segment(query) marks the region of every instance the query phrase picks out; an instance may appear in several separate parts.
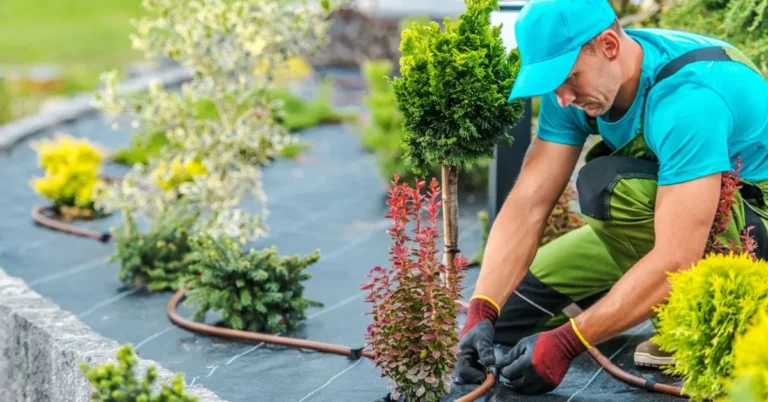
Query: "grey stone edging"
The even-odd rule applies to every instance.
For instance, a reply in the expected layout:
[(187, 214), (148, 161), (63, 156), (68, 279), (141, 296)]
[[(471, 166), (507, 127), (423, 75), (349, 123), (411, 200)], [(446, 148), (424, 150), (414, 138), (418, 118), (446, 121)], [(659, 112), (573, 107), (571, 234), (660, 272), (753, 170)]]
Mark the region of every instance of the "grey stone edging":
[[(3, 401), (28, 402), (57, 402), (88, 401), (92, 387), (80, 370), (79, 363), (84, 362), (93, 365), (109, 361), (116, 362), (115, 354), (120, 345), (115, 341), (102, 336), (93, 331), (73, 315), (61, 309), (55, 304), (29, 288), (22, 279), (9, 276), (0, 267), (0, 393)], [(174, 374), (154, 361), (139, 358), (137, 366), (139, 375), (143, 376), (147, 367), (153, 365), (158, 368), (157, 390), (160, 383), (169, 383)], [(187, 392), (198, 397), (199, 402), (219, 402), (224, 401), (208, 389), (198, 385), (191, 387), (187, 386)]]
[[(26, 137), (65, 122), (73, 120), (82, 115), (96, 110), (93, 104), (95, 92), (71, 97), (59, 105), (48, 107), (35, 114), (21, 118), (0, 126), (0, 151), (8, 149)], [(193, 76), (188, 70), (182, 67), (174, 67), (145, 75), (127, 80), (119, 84), (118, 91), (121, 95), (147, 89), (152, 81), (156, 80), (163, 86), (172, 86), (188, 80)]]

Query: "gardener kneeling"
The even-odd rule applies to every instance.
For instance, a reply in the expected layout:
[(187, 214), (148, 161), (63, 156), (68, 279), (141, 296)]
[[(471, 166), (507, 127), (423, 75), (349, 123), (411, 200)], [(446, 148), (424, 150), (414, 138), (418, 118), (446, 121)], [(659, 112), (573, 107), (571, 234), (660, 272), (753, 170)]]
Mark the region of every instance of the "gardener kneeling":
[[(722, 241), (734, 240), (740, 246), (745, 227), (757, 244), (755, 254), (764, 259), (768, 247), (766, 194), (768, 182), (768, 86), (757, 68), (738, 50), (721, 41), (684, 32), (653, 29), (622, 29), (608, 0), (529, 0), (514, 27), (523, 63), (509, 100), (541, 95), (538, 130), (525, 159), (519, 178), (493, 224), (461, 338), (457, 374), (460, 382), (479, 383), (485, 378), (485, 367), (496, 365), (507, 384), (523, 393), (545, 393), (559, 386), (572, 361), (583, 352), (653, 317), (653, 307), (665, 301), (669, 291), (667, 273), (689, 267), (703, 257), (720, 198), (722, 173), (739, 171), (743, 187), (736, 194), (732, 220)], [(602, 140), (589, 151), (577, 180), (580, 207), (588, 224), (538, 248), (544, 224), (573, 173), (588, 135), (599, 134)], [(672, 358), (647, 341), (636, 348), (635, 362), (646, 367), (673, 364)], [(514, 346), (509, 353), (495, 360), (493, 343)]]

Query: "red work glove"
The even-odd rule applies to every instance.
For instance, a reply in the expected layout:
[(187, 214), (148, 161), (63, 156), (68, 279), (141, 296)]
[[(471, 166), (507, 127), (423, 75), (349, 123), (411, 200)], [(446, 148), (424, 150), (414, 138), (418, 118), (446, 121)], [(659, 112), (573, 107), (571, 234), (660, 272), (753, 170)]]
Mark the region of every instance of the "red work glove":
[(495, 364), (495, 358), (493, 341), (495, 334), (494, 324), (498, 317), (498, 309), (488, 301), (481, 298), (473, 298), (469, 304), (466, 321), (460, 336), (459, 353), (455, 369), (460, 383), (480, 384), (486, 379), (485, 369), (489, 366)]
[(520, 340), (518, 344), (504, 356), (498, 360), (497, 364), (501, 369), (501, 376), (508, 380), (508, 385), (517, 391), (526, 394), (537, 394), (550, 392), (560, 384), (573, 360), (587, 349), (576, 334), (570, 322), (555, 329), (526, 337)]

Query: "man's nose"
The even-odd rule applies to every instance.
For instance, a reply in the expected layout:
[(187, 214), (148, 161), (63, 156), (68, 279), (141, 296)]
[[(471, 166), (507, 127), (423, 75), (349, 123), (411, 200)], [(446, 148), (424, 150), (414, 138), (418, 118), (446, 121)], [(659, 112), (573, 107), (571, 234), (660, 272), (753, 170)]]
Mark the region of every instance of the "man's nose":
[(556, 94), (558, 102), (561, 107), (566, 107), (574, 101), (576, 97), (573, 92), (564, 88), (560, 88), (556, 90)]

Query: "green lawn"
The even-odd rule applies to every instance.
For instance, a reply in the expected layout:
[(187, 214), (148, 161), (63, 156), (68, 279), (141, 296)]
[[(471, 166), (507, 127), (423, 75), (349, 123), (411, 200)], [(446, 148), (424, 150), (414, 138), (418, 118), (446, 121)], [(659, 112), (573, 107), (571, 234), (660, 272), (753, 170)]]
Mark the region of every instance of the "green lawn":
[(0, 0), (0, 66), (20, 66), (36, 64), (55, 64), (60, 66), (67, 78), (66, 92), (93, 89), (98, 82), (98, 73), (111, 68), (122, 68), (130, 61), (140, 59), (141, 55), (131, 49), (129, 36), (134, 30), (130, 23), (130, 19), (140, 17), (144, 11), (139, 0)]

